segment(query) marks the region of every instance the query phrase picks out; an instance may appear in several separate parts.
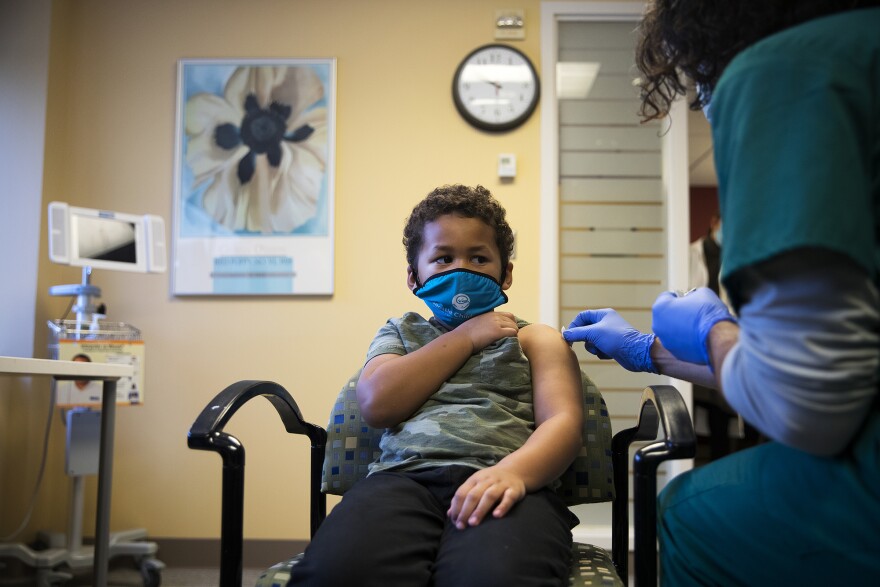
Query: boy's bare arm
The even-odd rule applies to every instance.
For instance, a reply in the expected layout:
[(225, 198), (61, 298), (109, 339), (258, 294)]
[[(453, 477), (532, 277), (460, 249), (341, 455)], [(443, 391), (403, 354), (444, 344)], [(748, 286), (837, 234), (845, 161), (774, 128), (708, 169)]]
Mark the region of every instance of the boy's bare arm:
[(389, 354), (376, 356), (366, 364), (357, 384), (357, 398), (364, 420), (371, 426), (378, 428), (393, 427), (410, 416), (475, 353), (501, 338), (517, 335), (518, 329), (514, 315), (506, 312), (490, 312), (473, 318), (437, 338), (417, 351), (404, 355)]
[(573, 460), (582, 445), (583, 407), (581, 375), (576, 356), (557, 330), (541, 324), (534, 324), (520, 331), (520, 343), (530, 363), (533, 389), (536, 430), (522, 447), (507, 457), (499, 464), (522, 475), (529, 492), (545, 486), (561, 475)]
[(560, 476), (574, 459), (582, 445), (583, 407), (581, 376), (576, 357), (559, 333), (548, 326), (535, 324), (521, 330), (519, 336), (522, 348), (531, 363), (536, 429), (523, 446), (509, 455), (496, 465), (475, 473), (457, 490), (448, 514), (459, 529), (478, 524), (490, 512), (495, 517), (502, 517), (528, 492), (535, 491), (547, 485)]

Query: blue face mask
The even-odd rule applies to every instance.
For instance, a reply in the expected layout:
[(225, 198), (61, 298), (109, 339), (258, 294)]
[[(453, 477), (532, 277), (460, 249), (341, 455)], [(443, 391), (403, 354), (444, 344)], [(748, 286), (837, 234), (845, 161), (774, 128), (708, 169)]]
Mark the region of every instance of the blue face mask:
[(711, 102), (708, 102), (710, 103), (706, 103), (702, 108), (702, 111), (707, 122), (711, 125), (712, 121), (711, 106)]
[(700, 99), (704, 104), (701, 108), (706, 119), (711, 125), (712, 121), (711, 106), (711, 94), (708, 88), (698, 83), (695, 88)]
[(487, 275), (464, 269), (456, 269), (433, 275), (412, 292), (424, 301), (437, 319), (451, 328), (455, 328), (469, 319), (492, 310), (508, 301), (507, 297), (503, 292), (499, 283)]

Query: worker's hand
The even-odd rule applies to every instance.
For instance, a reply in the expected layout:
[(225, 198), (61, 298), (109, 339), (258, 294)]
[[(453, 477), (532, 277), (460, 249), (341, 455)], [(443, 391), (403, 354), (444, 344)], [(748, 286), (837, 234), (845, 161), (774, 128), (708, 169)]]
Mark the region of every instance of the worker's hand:
[(652, 328), (664, 347), (679, 360), (700, 364), (709, 364), (706, 340), (712, 326), (721, 321), (737, 322), (726, 306), (710, 288), (702, 287), (685, 294), (679, 294), (667, 291), (659, 295), (652, 308)]
[(493, 466), (475, 472), (457, 489), (446, 515), (459, 530), (478, 525), (490, 512), (493, 517), (500, 518), (507, 514), (513, 506), (526, 495), (525, 483), (520, 477), (509, 471), (497, 466)]
[(655, 338), (654, 334), (640, 332), (627, 322), (614, 309), (606, 308), (598, 310), (587, 310), (580, 312), (563, 333), (565, 340), (570, 343), (583, 341), (586, 350), (602, 359), (613, 359), (628, 371), (658, 373), (650, 357), (650, 348)]

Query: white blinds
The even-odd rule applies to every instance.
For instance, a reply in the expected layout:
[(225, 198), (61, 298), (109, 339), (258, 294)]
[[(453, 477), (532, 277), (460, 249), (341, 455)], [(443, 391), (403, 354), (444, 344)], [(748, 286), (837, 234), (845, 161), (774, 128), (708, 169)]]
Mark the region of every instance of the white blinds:
[[(565, 326), (583, 308), (613, 307), (642, 332), (651, 330), (650, 308), (657, 294), (686, 278), (687, 166), (686, 109), (673, 104), (673, 116), (678, 124), (640, 124), (638, 92), (632, 81), (638, 75), (634, 66), (635, 28), (644, 7), (641, 3), (543, 2), (544, 75), (554, 76), (555, 109), (542, 108), (546, 129), (541, 153), (552, 160), (551, 175), (542, 183), (542, 203), (549, 223), (544, 230), (556, 240), (545, 245), (546, 276), (554, 282), (546, 288), (556, 290), (545, 307), (554, 321)], [(602, 361), (586, 352), (580, 344), (574, 346), (583, 370), (598, 384), (608, 405), (614, 433), (634, 425), (639, 396), (646, 385), (671, 383), (667, 378), (649, 374), (628, 372), (612, 361)], [(574, 529), (575, 538), (610, 547), (611, 506), (574, 506), (582, 524)], [(689, 468), (677, 460), (673, 466), (662, 466), (658, 476), (658, 487), (664, 486), (669, 473)]]
[[(634, 66), (635, 23), (629, 22), (559, 22), (558, 76), (572, 69), (597, 72), (586, 97), (559, 100), (560, 324), (568, 324), (576, 313), (586, 307), (594, 308), (613, 307), (638, 328), (650, 330), (650, 307), (657, 294), (665, 288), (666, 244), (661, 158), (661, 130), (659, 124), (641, 124), (638, 117), (638, 91), (632, 83), (636, 74)], [(575, 345), (582, 367), (600, 387), (608, 405), (614, 432), (634, 424), (636, 400), (645, 385), (661, 382), (653, 375), (629, 373), (612, 362), (599, 360)]]

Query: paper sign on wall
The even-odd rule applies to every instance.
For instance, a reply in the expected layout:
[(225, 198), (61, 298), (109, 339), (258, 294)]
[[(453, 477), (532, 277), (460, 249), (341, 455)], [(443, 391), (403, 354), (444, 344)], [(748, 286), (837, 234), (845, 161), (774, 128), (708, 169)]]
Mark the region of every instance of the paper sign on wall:
[[(58, 359), (63, 360), (132, 365), (134, 369), (134, 376), (121, 378), (117, 381), (116, 392), (116, 405), (134, 405), (144, 402), (144, 392), (143, 369), (145, 353), (143, 341), (87, 340), (69, 340), (63, 339), (58, 341)], [(72, 381), (56, 381), (56, 402), (59, 407), (86, 406), (101, 406), (103, 381), (70, 380)]]

